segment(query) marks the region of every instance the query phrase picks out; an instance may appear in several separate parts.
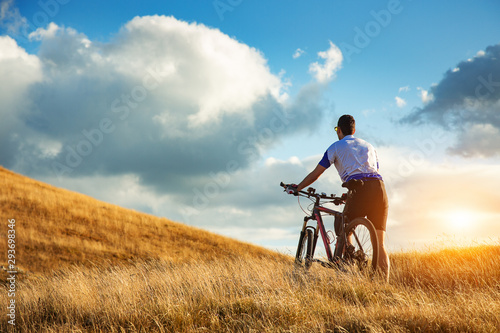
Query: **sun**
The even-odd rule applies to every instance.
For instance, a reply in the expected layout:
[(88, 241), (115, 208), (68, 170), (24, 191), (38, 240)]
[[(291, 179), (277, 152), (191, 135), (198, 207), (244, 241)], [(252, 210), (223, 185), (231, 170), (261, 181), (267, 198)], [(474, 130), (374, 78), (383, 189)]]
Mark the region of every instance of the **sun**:
[(477, 217), (475, 213), (471, 211), (466, 210), (462, 210), (458, 209), (460, 210), (455, 210), (451, 211), (446, 215), (448, 220), (448, 224), (452, 227), (457, 230), (465, 230), (471, 228), (474, 224), (474, 222)]

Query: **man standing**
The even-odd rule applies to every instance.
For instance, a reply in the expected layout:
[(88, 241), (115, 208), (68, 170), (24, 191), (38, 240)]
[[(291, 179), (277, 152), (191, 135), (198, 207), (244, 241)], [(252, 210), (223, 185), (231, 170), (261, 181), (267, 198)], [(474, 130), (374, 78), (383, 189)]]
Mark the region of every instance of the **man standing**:
[(379, 255), (378, 266), (387, 281), (389, 280), (390, 262), (385, 246), (385, 238), (388, 209), (388, 201), (382, 177), (378, 172), (379, 166), (376, 151), (370, 143), (353, 136), (355, 132), (355, 119), (350, 115), (343, 115), (338, 119), (338, 124), (335, 128), (339, 141), (333, 143), (327, 150), (316, 168), (303, 179), (296, 187), (297, 192), (315, 182), (325, 170), (334, 164), (342, 181), (347, 182), (352, 179), (360, 179), (364, 181), (364, 185), (355, 192), (353, 196), (347, 199), (344, 209), (345, 217), (349, 220), (359, 217), (367, 217), (375, 227), (379, 243)]

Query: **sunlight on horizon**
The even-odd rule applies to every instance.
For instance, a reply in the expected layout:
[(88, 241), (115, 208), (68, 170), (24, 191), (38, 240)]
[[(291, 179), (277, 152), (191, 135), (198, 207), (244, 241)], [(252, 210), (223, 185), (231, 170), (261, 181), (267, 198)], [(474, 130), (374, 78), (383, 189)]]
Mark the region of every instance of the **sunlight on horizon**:
[(446, 222), (453, 230), (458, 231), (466, 231), (472, 229), (478, 221), (479, 216), (476, 212), (469, 210), (460, 209), (454, 210), (446, 213)]

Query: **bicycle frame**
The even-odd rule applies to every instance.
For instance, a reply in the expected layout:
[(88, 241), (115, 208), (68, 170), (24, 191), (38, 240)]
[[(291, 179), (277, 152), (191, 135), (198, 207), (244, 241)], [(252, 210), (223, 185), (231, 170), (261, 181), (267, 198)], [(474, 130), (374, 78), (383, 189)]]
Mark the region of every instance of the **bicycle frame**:
[[(312, 256), (314, 256), (319, 235), (321, 235), (322, 240), (326, 251), (327, 257), (329, 262), (334, 263), (335, 256), (331, 248), (329, 239), (322, 217), (321, 212), (326, 213), (333, 216), (342, 218), (341, 229), (340, 236), (337, 236), (336, 249), (346, 243), (344, 238), (344, 240), (339, 239), (342, 237), (347, 237), (343, 231), (344, 225), (344, 217), (343, 213), (335, 210), (324, 207), (320, 205), (319, 198), (316, 198), (311, 216), (304, 217), (304, 221), (303, 226), (301, 233), (301, 238), (304, 237), (307, 228), (312, 228), (314, 237), (313, 240), (313, 247)], [(318, 223), (316, 227), (312, 226), (308, 226), (308, 220), (314, 220)], [(339, 251), (334, 252), (338, 255)], [(313, 261), (319, 261), (318, 259)]]

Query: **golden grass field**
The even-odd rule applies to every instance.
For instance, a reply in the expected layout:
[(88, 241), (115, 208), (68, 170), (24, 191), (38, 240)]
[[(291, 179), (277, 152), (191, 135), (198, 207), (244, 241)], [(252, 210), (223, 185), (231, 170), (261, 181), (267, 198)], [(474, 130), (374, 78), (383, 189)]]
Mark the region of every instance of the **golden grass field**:
[[(7, 219), (16, 218), (16, 262), (21, 270), (16, 279), (16, 326), (8, 325), (6, 313), (1, 311), (0, 332), (311, 332), (500, 332), (500, 245), (479, 245), (475, 247), (391, 253), (392, 270), (390, 283), (386, 284), (349, 273), (342, 273), (316, 265), (307, 274), (296, 270), (290, 257), (167, 220), (110, 205), (82, 195), (50, 186), (0, 168), (0, 207), (2, 222), (0, 237), (1, 265), (7, 265)], [(7, 274), (3, 271), (0, 304), (4, 312), (9, 301), (6, 279)]]

